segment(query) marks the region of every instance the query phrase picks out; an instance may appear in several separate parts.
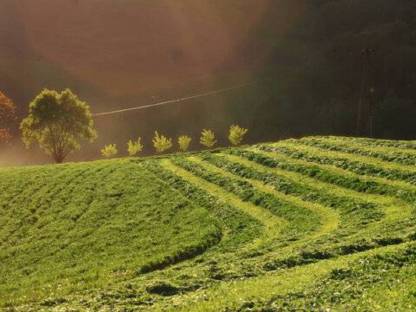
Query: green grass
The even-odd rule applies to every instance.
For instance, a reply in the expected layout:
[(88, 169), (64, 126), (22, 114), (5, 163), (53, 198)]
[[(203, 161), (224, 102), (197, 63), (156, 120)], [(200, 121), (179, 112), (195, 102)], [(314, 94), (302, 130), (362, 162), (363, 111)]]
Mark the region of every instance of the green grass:
[(413, 182), (415, 170), (412, 166), (416, 153), (412, 142), (333, 137), (311, 137), (302, 139), (198, 153), (139, 159), (131, 158), (63, 165), (0, 169), (0, 307), (7, 311), (92, 310), (115, 311), (360, 311), (413, 311), (416, 307), (416, 241), (416, 187)]
[[(41, 300), (52, 293), (56, 296), (63, 296), (73, 291), (104, 286), (122, 277), (135, 276), (141, 271), (149, 271), (197, 255), (220, 241), (221, 233), (216, 221), (205, 209), (195, 206), (180, 194), (155, 179), (153, 175), (143, 170), (135, 162), (121, 161), (27, 169), (2, 170), (2, 208), (0, 288), (2, 305)], [(26, 189), (32, 188), (35, 192), (27, 191), (8, 200), (9, 186), (4, 181), (27, 180)], [(9, 187), (14, 191), (15, 185)]]

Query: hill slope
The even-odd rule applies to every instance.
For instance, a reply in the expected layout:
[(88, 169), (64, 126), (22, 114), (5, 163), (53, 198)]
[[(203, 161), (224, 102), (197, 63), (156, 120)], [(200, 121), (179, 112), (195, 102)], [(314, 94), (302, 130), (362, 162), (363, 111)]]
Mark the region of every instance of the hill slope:
[(24, 311), (35, 310), (82, 310), (271, 311), (330, 308), (336, 310), (415, 310), (416, 238), (415, 220), (416, 198), (416, 142), (327, 137), (310, 137), (301, 139), (212, 152), (143, 159), (126, 159), (54, 166), (1, 169), (0, 188), (0, 307)]

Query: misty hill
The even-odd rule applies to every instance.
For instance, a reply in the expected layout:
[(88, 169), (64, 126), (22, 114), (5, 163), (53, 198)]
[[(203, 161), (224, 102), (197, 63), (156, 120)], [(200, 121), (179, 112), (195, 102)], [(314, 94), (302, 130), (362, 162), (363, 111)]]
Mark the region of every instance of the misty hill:
[[(413, 1), (308, 0), (212, 1), (162, 1), (104, 0), (82, 1), (74, 0), (56, 1), (4, 0), (0, 5), (0, 88), (17, 102), (22, 114), (27, 104), (43, 87), (61, 89), (68, 86), (90, 103), (94, 112), (145, 104), (252, 81), (258, 82), (246, 89), (163, 108), (97, 120), (100, 140), (89, 152), (96, 157), (98, 146), (112, 142), (123, 144), (128, 138), (139, 135), (150, 139), (155, 128), (174, 136), (185, 133), (196, 136), (203, 127), (210, 127), (222, 132), (232, 123), (237, 122), (251, 129), (249, 141), (268, 140), (284, 136), (320, 133), (369, 135), (369, 114), (373, 115), (373, 134), (379, 137), (408, 138), (414, 137), (415, 91), (415, 5)], [(357, 103), (362, 103), (362, 118), (357, 122)]]
[(57, 310), (166, 311), (288, 311), (298, 310), (411, 311), (416, 307), (414, 292), (416, 266), (415, 255), (416, 142), (330, 137), (309, 137), (301, 139), (200, 153), (171, 155), (154, 158), (131, 158), (52, 166), (0, 169), (0, 307), (6, 310), (21, 311)]

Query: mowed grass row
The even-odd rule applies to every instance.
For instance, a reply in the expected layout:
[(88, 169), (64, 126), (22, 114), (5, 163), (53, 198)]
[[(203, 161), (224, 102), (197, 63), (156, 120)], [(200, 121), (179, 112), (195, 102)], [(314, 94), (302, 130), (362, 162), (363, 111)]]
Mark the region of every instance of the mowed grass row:
[[(212, 183), (213, 179), (208, 182), (190, 173), (182, 167), (190, 168), (184, 160), (168, 161), (170, 160), (162, 160), (161, 163), (164, 168), (170, 170), (175, 174), (185, 179), (189, 182), (200, 187), (212, 195), (217, 197), (219, 200), (231, 205), (236, 208), (242, 210), (245, 214), (249, 215), (259, 223), (263, 225), (263, 234), (254, 243), (255, 248), (259, 245), (267, 243), (269, 244), (280, 237), (281, 232), (287, 227), (287, 221), (284, 219), (271, 213), (267, 210), (262, 209), (251, 203), (247, 203), (244, 199), (242, 200), (240, 196), (227, 192), (226, 187), (224, 190), (224, 184), (220, 186)], [(193, 168), (192, 173), (195, 173), (195, 168)], [(223, 180), (219, 183), (226, 183)], [(181, 166), (176, 165), (180, 162)]]
[[(309, 235), (307, 239), (309, 241), (317, 237), (323, 236), (336, 230), (339, 225), (339, 216), (335, 211), (328, 207), (319, 204), (315, 204), (309, 201), (305, 201), (295, 196), (292, 196), (288, 194), (282, 193), (272, 188), (268, 185), (257, 180), (243, 177), (239, 177), (239, 182), (240, 181), (244, 181), (252, 185), (255, 189), (272, 195), (281, 200), (303, 208), (308, 210), (315, 214), (319, 217), (319, 225), (314, 232)], [(209, 172), (212, 173), (217, 173), (235, 180), (238, 176), (231, 173), (221, 168), (203, 160), (202, 158), (196, 157), (190, 157), (187, 159), (201, 166)], [(299, 241), (306, 240), (303, 239)]]
[[(206, 154), (204, 159), (237, 175), (258, 179), (286, 193), (291, 193), (306, 200), (324, 203), (340, 212), (341, 218), (340, 230), (325, 238), (314, 242), (312, 235), (308, 243), (309, 249), (315, 249), (313, 252), (299, 249), (303, 256), (308, 256), (310, 261), (315, 257), (328, 257), (347, 252), (351, 252), (365, 248), (372, 248), (395, 241), (393, 228), (385, 238), (381, 234), (389, 227), (405, 228), (400, 222), (410, 223), (408, 219), (412, 212), (411, 208), (404, 204), (405, 210), (396, 208), (396, 200), (378, 196), (370, 196), (371, 202), (367, 200), (368, 195), (342, 188), (315, 180), (296, 173), (286, 172), (276, 168), (272, 169), (243, 159), (245, 158), (225, 154), (220, 156)], [(402, 235), (406, 240), (409, 230), (404, 234), (398, 231), (395, 235)], [(303, 260), (297, 258), (298, 262)]]
[(230, 151), (239, 155), (242, 153), (249, 158), (254, 159), (272, 167), (278, 167), (284, 170), (300, 173), (323, 182), (335, 184), (342, 187), (369, 194), (386, 195), (402, 199), (410, 204), (414, 204), (416, 199), (416, 188), (408, 183), (397, 180), (393, 181), (388, 179), (373, 176), (369, 176), (356, 169), (346, 168), (345, 169), (338, 166), (336, 160), (331, 164), (324, 164), (314, 157), (308, 158), (305, 153), (298, 153), (295, 151), (288, 151), (284, 148), (277, 151), (275, 146), (260, 145), (260, 146), (241, 152), (242, 151)]
[(258, 148), (252, 148), (244, 150), (240, 150), (236, 149), (228, 152), (231, 154), (242, 157), (266, 167), (275, 169), (281, 173), (285, 171), (290, 172), (294, 178), (302, 176), (312, 179), (317, 182), (318, 186), (321, 182), (328, 187), (334, 185), (346, 191), (350, 189), (349, 193), (358, 195), (360, 192), (362, 198), (368, 197), (374, 205), (378, 200), (392, 202), (395, 207), (391, 207), (390, 212), (394, 212), (398, 217), (407, 218), (414, 215), (416, 205), (414, 187), (406, 184), (402, 185), (399, 181), (392, 181), (380, 178), (371, 177), (361, 174), (357, 174), (344, 169), (339, 168), (333, 165), (322, 164), (306, 161), (295, 156), (291, 157), (287, 155), (275, 152), (268, 152), (264, 150), (274, 149), (271, 145), (269, 148), (262, 146)]
[(384, 247), (328, 260), (271, 273), (267, 275), (249, 279), (224, 283), (214, 288), (194, 293), (186, 294), (182, 299), (181, 305), (157, 307), (152, 311), (323, 311), (413, 311), (416, 307), (416, 303), (414, 289), (416, 282), (414, 275), (416, 271), (415, 258), (415, 243)]
[(268, 211), (277, 216), (287, 221), (287, 225), (281, 240), (274, 239), (277, 241), (289, 242), (297, 240), (301, 238), (305, 235), (310, 234), (320, 226), (320, 221), (319, 216), (311, 210), (288, 201), (258, 189), (251, 184), (235, 177), (226, 176), (221, 173), (210, 171), (205, 167), (200, 164), (191, 161), (184, 158), (177, 158), (172, 161), (177, 165), (185, 169), (195, 175), (202, 178), (211, 183), (217, 185), (226, 191), (239, 197), (244, 202), (248, 202), (257, 207), (259, 207), (263, 210)]
[[(355, 198), (348, 197), (340, 198), (334, 197), (332, 200), (332, 204), (340, 203), (344, 202), (346, 206), (347, 206), (349, 210), (357, 210), (365, 212), (366, 208), (371, 211), (371, 209), (378, 208), (377, 205), (373, 205), (369, 202), (364, 200), (361, 202)], [(203, 168), (199, 168), (206, 172), (206, 174), (212, 176), (213, 172), (220, 175), (224, 175), (232, 178), (232, 176), (228, 175), (224, 172), (219, 171), (212, 167), (204, 163), (200, 158), (196, 157), (191, 157), (185, 160), (188, 164), (188, 168), (198, 166), (198, 165)], [(208, 159), (212, 160), (212, 158), (217, 157), (209, 154), (205, 154), (201, 157), (206, 161)], [(370, 219), (367, 215), (367, 217), (362, 217), (363, 221), (368, 218), (367, 222), (362, 222), (361, 226), (364, 228), (366, 224), (371, 223)], [(312, 260), (313, 254), (308, 254), (307, 252), (303, 251), (302, 255), (305, 257), (311, 257), (307, 260), (310, 262)], [(261, 189), (267, 192), (273, 192), (269, 189), (265, 188), (265, 185), (261, 185), (257, 184), (256, 187)], [(392, 219), (397, 216), (393, 217), (388, 210), (390, 208), (381, 207), (387, 210), (388, 214), (388, 219)], [(352, 247), (350, 252), (358, 252), (362, 246), (358, 246), (355, 251)], [(380, 241), (380, 246), (389, 242), (385, 241)], [(376, 211), (375, 210), (375, 214), (379, 217), (383, 215)], [(223, 159), (217, 163), (224, 163), (227, 162)], [(355, 194), (353, 195), (361, 195), (360, 193), (350, 192)], [(310, 187), (305, 193), (306, 195), (310, 191)], [(254, 261), (261, 263), (258, 258)], [(311, 243), (314, 238), (310, 237)], [(321, 255), (317, 254), (315, 256), (322, 256), (323, 252)], [(370, 247), (371, 248), (375, 248), (377, 245)], [(328, 189), (328, 184), (324, 186)], [(319, 192), (315, 192), (315, 195), (319, 194)], [(348, 190), (344, 190), (344, 192), (348, 192)], [(356, 233), (357, 237), (360, 233)], [(189, 173), (187, 178), (190, 178)], [(363, 198), (367, 195), (362, 195)], [(355, 232), (358, 230), (354, 228)], [(183, 160), (181, 160), (183, 166)], [(216, 191), (220, 193), (222, 191)], [(398, 243), (393, 241), (392, 243)], [(229, 157), (228, 155), (225, 157)], [(328, 199), (325, 200), (328, 201)], [(371, 233), (374, 234), (374, 232)], [(282, 252), (282, 250), (279, 251)], [(276, 197), (276, 192), (275, 195)], [(313, 194), (312, 197), (313, 199)], [(264, 266), (264, 261), (263, 264)], [(306, 263), (308, 262), (303, 262)]]
[(176, 190), (194, 204), (204, 208), (214, 217), (218, 220), (219, 224), (222, 228), (222, 231), (225, 235), (216, 248), (220, 248), (222, 252), (229, 251), (234, 252), (243, 246), (251, 242), (260, 235), (264, 229), (263, 223), (237, 207), (226, 203), (214, 195), (210, 194), (204, 189), (193, 184), (185, 178), (175, 173), (175, 169), (170, 162), (165, 162), (164, 166), (161, 161), (148, 161), (140, 163), (145, 169), (154, 174), (154, 176), (163, 181), (172, 188)]
[(259, 181), (275, 190), (287, 195), (295, 196), (306, 202), (314, 202), (336, 211), (342, 216), (348, 214), (348, 218), (344, 218), (343, 223), (357, 224), (357, 226), (367, 224), (379, 220), (383, 217), (383, 209), (373, 202), (364, 197), (358, 198), (359, 193), (355, 192), (348, 192), (347, 190), (332, 186), (315, 180), (306, 178), (299, 174), (293, 173), (276, 168), (270, 168), (248, 160), (242, 157), (229, 154), (218, 154), (208, 155), (208, 154), (203, 157), (205, 161), (209, 162), (216, 166), (241, 177)]
[(401, 153), (413, 155), (416, 153), (416, 140), (410, 141), (390, 140), (376, 139), (364, 138), (346, 137), (342, 137), (329, 136), (325, 137), (312, 137), (312, 139), (317, 139), (321, 138), (325, 140), (329, 139), (334, 141), (341, 142), (350, 143), (365, 147), (370, 147), (376, 150), (379, 148), (385, 148), (385, 150), (395, 153), (401, 154)]
[[(375, 167), (381, 167), (378, 169), (384, 169), (387, 173), (389, 170), (393, 172), (392, 177), (394, 177), (394, 172), (398, 175), (405, 173), (416, 173), (413, 160), (408, 163), (404, 163), (405, 161), (400, 162), (400, 157), (390, 156), (391, 152), (385, 150), (386, 148), (376, 148), (378, 147), (369, 148), (352, 143), (339, 143), (339, 141), (327, 139), (327, 140), (314, 139), (310, 138), (311, 139), (302, 139), (297, 142), (297, 146), (301, 148), (304, 147), (309, 148), (317, 152), (326, 152), (330, 155), (348, 159), (352, 161), (361, 161), (366, 165), (371, 165)], [(293, 140), (282, 141), (281, 144), (293, 145)], [(410, 178), (407, 176), (403, 176), (402, 181)], [(406, 154), (410, 159), (412, 155)], [(377, 151), (381, 149), (382, 153)]]
[[(236, 175), (253, 180), (261, 181), (263, 185), (267, 185), (288, 195), (299, 199), (307, 204), (317, 203), (320, 207), (322, 218), (327, 220), (327, 223), (332, 224), (336, 222), (338, 226), (331, 228), (336, 231), (329, 236), (320, 240), (334, 243), (347, 236), (353, 235), (359, 235), (360, 230), (367, 230), (373, 222), (378, 225), (385, 212), (389, 212), (383, 203), (374, 203), (362, 198), (359, 194), (325, 184), (312, 180), (306, 181), (304, 177), (286, 172), (280, 172), (277, 168), (278, 173), (271, 169), (246, 160), (243, 158), (230, 155), (224, 155), (218, 156), (210, 155), (203, 158), (208, 161)], [(308, 246), (312, 245), (314, 241), (314, 237), (310, 236), (308, 242)]]
[[(400, 242), (401, 239), (391, 238), (390, 236), (386, 238), (375, 234), (388, 225), (379, 223), (371, 229), (366, 225), (372, 221), (367, 214), (366, 222), (362, 222), (361, 226), (364, 230), (364, 232), (368, 232), (366, 236), (363, 236), (364, 233), (360, 233), (359, 229), (355, 228), (349, 229), (350, 233), (354, 233), (355, 239), (359, 238), (359, 242), (355, 245), (350, 241), (344, 239), (342, 244), (340, 244), (341, 249), (336, 251), (340, 254), (345, 254), (345, 253), (358, 251), (369, 248), (375, 248), (387, 244)], [(243, 182), (241, 180), (237, 182), (234, 176), (205, 163), (205, 164), (197, 157), (191, 157), (187, 159), (187, 168), (192, 171), (195, 171), (195, 167), (200, 167), (199, 173), (205, 172), (205, 175), (212, 178), (215, 173), (235, 180), (234, 184)], [(299, 264), (312, 261), (314, 257), (330, 257), (334, 255), (326, 254), (323, 252), (308, 252), (299, 248), (303, 259), (282, 259), (279, 264), (283, 265), (287, 264), (287, 261), (292, 261)], [(294, 201), (287, 195), (281, 194), (268, 188), (265, 184), (259, 183), (253, 180), (248, 181), (246, 178), (244, 182), (248, 182), (254, 185), (256, 189), (259, 189), (267, 193), (270, 193), (282, 199), (290, 200)], [(324, 224), (322, 233), (319, 231), (315, 234), (308, 235), (309, 241), (309, 247), (313, 245), (313, 239), (318, 236), (326, 232), (334, 229), (334, 225), (328, 224)], [(397, 217), (396, 212), (390, 206), (384, 207), (381, 208), (385, 209), (388, 214), (387, 220), (392, 221)], [(357, 203), (357, 199), (351, 198), (344, 199), (343, 203), (348, 207)], [(298, 200), (297, 204), (303, 205), (316, 212), (316, 206), (314, 207)], [(202, 158), (212, 160), (215, 156), (206, 153)], [(285, 249), (279, 249), (280, 256), (286, 254), (282, 251)], [(336, 239), (332, 237), (333, 241), (331, 245), (335, 246)], [(333, 202), (339, 202), (339, 198), (334, 197)], [(345, 216), (345, 220), (350, 220), (352, 216)], [(219, 164), (226, 162), (222, 159), (216, 163)], [(322, 216), (323, 211), (321, 207), (318, 209)], [(333, 221), (335, 218), (333, 214), (329, 219)], [(270, 269), (272, 265), (269, 262), (267, 269)], [(369, 202), (367, 202), (363, 205), (371, 206)], [(315, 248), (323, 247), (323, 245), (317, 245)], [(180, 161), (183, 167), (184, 165), (184, 160)], [(276, 261), (272, 264), (276, 267)], [(326, 208), (324, 212), (329, 213)], [(365, 212), (365, 209), (358, 209), (360, 210)], [(299, 247), (300, 247), (300, 244), (294, 244)], [(336, 237), (339, 241), (341, 237)], [(225, 182), (221, 182), (223, 186)], [(361, 207), (353, 207), (356, 209)], [(364, 240), (368, 238), (368, 242)], [(268, 255), (270, 259), (270, 254), (268, 254)]]
[[(386, 214), (385, 218), (379, 221), (379, 226), (368, 233), (377, 237), (381, 229), (394, 236), (380, 240), (380, 245), (373, 246), (375, 251), (368, 253), (358, 249), (356, 253), (345, 257), (359, 260), (343, 268), (345, 256), (338, 257), (334, 262), (326, 260), (321, 261), (307, 269), (316, 272), (320, 272), (320, 268), (330, 269), (321, 277), (314, 276), (314, 281), (308, 286), (300, 287), (301, 291), (297, 290), (301, 281), (296, 279), (297, 275), (270, 278), (262, 276), (246, 282), (228, 284), (211, 296), (215, 301), (208, 300), (205, 295), (189, 296), (198, 303), (185, 310), (198, 311), (213, 311), (227, 305), (230, 310), (263, 309), (274, 311), (300, 309), (307, 309), (332, 308), (341, 310), (350, 309), (383, 311), (387, 309), (396, 310), (412, 310), (415, 306), (414, 294), (410, 290), (415, 284), (415, 280), (412, 276), (415, 269), (413, 264), (414, 244), (404, 244), (406, 248), (401, 247), (403, 240), (394, 238), (397, 233), (390, 233), (391, 229), (404, 227), (405, 239), (412, 241), (414, 237), (414, 219), (409, 222), (406, 218), (412, 218), (414, 211), (411, 198), (403, 196), (408, 202), (403, 201), (400, 194), (391, 193), (397, 195), (398, 199), (393, 196), (384, 196), (382, 191), (369, 196), (366, 188), (347, 187), (348, 177), (339, 185), (335, 183), (337, 189), (363, 198), (368, 197), (381, 206)], [(274, 289), (277, 294), (268, 299), (264, 300), (268, 296), (267, 287), (270, 281), (274, 282)], [(215, 157), (204, 155), (204, 160), (210, 161), (219, 167), (226, 167), (223, 160), (212, 161)], [(261, 157), (266, 167), (276, 163), (272, 158), (265, 159)], [(386, 293), (386, 300), (380, 301), (376, 292)], [(310, 171), (303, 171), (302, 174), (306, 174), (306, 179), (310, 179), (313, 185), (316, 180), (309, 177)], [(259, 175), (245, 171), (242, 176), (258, 177)], [(303, 267), (299, 267), (298, 272), (302, 271), (301, 277), (311, 276), (305, 272)], [(324, 170), (330, 174), (332, 168), (323, 165)], [(395, 292), (390, 291), (393, 284), (398, 288)], [(341, 266), (331, 269), (329, 263)], [(319, 183), (331, 183), (335, 181), (329, 178), (328, 181)], [(334, 170), (335, 175), (339, 174), (342, 170)], [(391, 244), (391, 247), (381, 247), (385, 244)], [(236, 166), (229, 171), (235, 173)], [(378, 180), (381, 189), (384, 184)], [(284, 169), (297, 169), (289, 166)], [(262, 294), (258, 293), (258, 289), (262, 289)], [(256, 295), (264, 299), (255, 299)], [(393, 279), (400, 275), (400, 280)], [(289, 281), (290, 286), (282, 281)], [(367, 176), (362, 179), (367, 182)], [(290, 172), (298, 174), (296, 170)], [(387, 189), (391, 186), (387, 182)], [(270, 175), (267, 180), (270, 184)], [(384, 255), (384, 250), (389, 251)], [(286, 294), (287, 289), (291, 290)]]
[[(409, 164), (395, 158), (413, 154), (406, 142), (399, 142), (402, 147), (393, 147), (393, 141), (365, 145), (364, 139), (346, 139), (347, 144), (340, 139), (316, 137), (240, 148), (231, 148), (218, 151), (140, 159), (125, 159), (79, 164), (0, 170), (0, 214), (0, 307), (19, 311), (60, 310), (144, 311), (293, 311), (297, 310), (372, 311), (413, 311), (416, 306), (416, 268), (414, 264), (416, 243), (416, 187), (409, 178), (414, 170)], [(348, 151), (338, 147), (352, 146)], [(376, 156), (386, 151), (387, 157)]]
[(295, 158), (322, 164), (327, 164), (359, 174), (383, 178), (394, 181), (400, 181), (408, 183), (410, 187), (416, 185), (416, 171), (414, 166), (395, 164), (385, 161), (381, 161), (375, 158), (334, 151), (323, 150), (312, 146), (303, 145), (303, 143), (297, 144), (292, 141), (284, 142), (272, 146), (263, 147), (265, 150), (278, 152), (289, 156)]
[(395, 164), (401, 164), (405, 166), (412, 166), (416, 165), (416, 148), (412, 149), (400, 149), (392, 147), (380, 146), (359, 141), (353, 139), (329, 137), (310, 137), (298, 140), (298, 143), (307, 144), (305, 145), (314, 146), (326, 150), (336, 151), (358, 155), (371, 157)]
[(7, 191), (0, 194), (2, 206), (2, 223), (0, 258), (0, 303), (3, 307), (39, 303), (48, 304), (50, 298), (60, 298), (75, 291), (100, 287), (113, 283), (118, 277), (135, 276), (141, 272), (164, 267), (200, 254), (220, 241), (222, 233), (217, 221), (203, 208), (196, 206), (178, 193), (154, 178), (152, 174), (140, 169), (137, 164), (127, 161), (113, 161), (78, 165), (47, 167), (47, 174), (43, 180), (35, 172), (44, 168), (29, 169), (30, 175), (24, 169), (2, 170), (1, 183), (3, 189), (8, 190), (7, 181), (11, 181), (11, 189), (15, 182), (12, 178), (20, 173), (31, 182), (23, 184), (28, 188), (32, 187), (35, 191), (26, 190), (13, 200), (4, 200), (1, 196), (8, 196)]
[[(373, 227), (384, 227), (387, 225), (398, 225), (405, 220), (410, 219), (414, 210), (413, 206), (407, 203), (392, 197), (367, 194), (329, 183), (320, 181), (303, 174), (295, 172), (283, 170), (277, 167), (273, 168), (247, 159), (243, 157), (232, 155), (227, 153), (222, 155), (222, 159), (218, 160), (217, 156), (209, 156), (208, 160), (225, 169), (239, 175), (259, 179), (275, 188), (284, 192), (298, 196), (305, 200), (320, 203), (338, 210), (341, 216), (342, 224), (339, 235), (350, 235), (354, 233), (361, 235), (363, 231), (374, 231)], [(273, 159), (269, 159), (268, 165), (273, 163)], [(358, 227), (361, 230), (357, 233)]]
[(162, 305), (171, 298), (173, 294), (180, 295), (195, 291), (201, 288), (213, 287), (218, 283), (227, 280), (234, 280), (249, 276), (254, 276), (259, 274), (246, 266), (242, 269), (237, 269), (245, 254), (255, 252), (262, 243), (268, 238), (279, 236), (281, 231), (286, 225), (285, 221), (269, 213), (247, 203), (242, 202), (237, 196), (223, 192), (221, 188), (195, 176), (175, 165), (169, 159), (140, 161), (137, 164), (143, 169), (154, 175), (155, 179), (181, 194), (194, 204), (205, 208), (218, 222), (223, 234), (221, 242), (195, 258), (160, 270), (141, 274), (118, 282), (102, 289), (81, 293), (71, 298), (70, 303), (61, 304), (61, 306), (95, 309), (110, 309), (115, 299), (120, 306), (144, 309), (151, 303), (155, 302)]

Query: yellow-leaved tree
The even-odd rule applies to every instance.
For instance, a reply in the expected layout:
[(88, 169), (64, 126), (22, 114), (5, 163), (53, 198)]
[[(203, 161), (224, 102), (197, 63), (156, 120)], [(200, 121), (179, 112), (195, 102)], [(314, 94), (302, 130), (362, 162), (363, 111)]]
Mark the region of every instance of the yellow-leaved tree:
[(103, 149), (101, 151), (102, 156), (106, 158), (110, 158), (116, 156), (118, 154), (118, 150), (116, 144), (108, 144), (110, 145), (105, 145)]
[(212, 148), (217, 142), (215, 135), (215, 134), (212, 130), (208, 129), (204, 129), (201, 134), (200, 143), (202, 145), (208, 148)]
[(142, 143), (141, 142), (141, 138), (140, 136), (137, 140), (133, 141), (134, 140), (129, 140), (127, 144), (127, 149), (129, 156), (135, 156), (141, 152), (142, 152), (144, 147)]
[(178, 142), (179, 148), (182, 152), (186, 152), (189, 148), (190, 144), (192, 140), (192, 138), (186, 135), (183, 135), (178, 138)]
[(228, 138), (231, 144), (235, 146), (240, 145), (244, 139), (244, 137), (248, 131), (248, 129), (243, 128), (238, 125), (232, 125), (230, 128)]
[(168, 150), (172, 147), (172, 139), (159, 134), (158, 131), (155, 131), (155, 135), (152, 141), (153, 143), (153, 145), (157, 153), (162, 153)]

